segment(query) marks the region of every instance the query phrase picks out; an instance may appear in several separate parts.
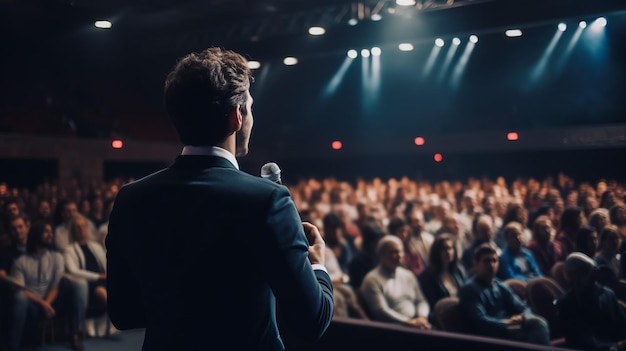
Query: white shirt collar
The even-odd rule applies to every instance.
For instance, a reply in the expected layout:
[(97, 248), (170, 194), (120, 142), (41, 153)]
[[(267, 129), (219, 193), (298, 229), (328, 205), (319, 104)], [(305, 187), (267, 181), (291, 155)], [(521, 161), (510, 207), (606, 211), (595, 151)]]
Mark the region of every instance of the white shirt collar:
[(226, 159), (232, 163), (236, 169), (240, 169), (238, 163), (234, 155), (230, 152), (220, 147), (214, 146), (193, 146), (187, 145), (184, 146), (181, 155), (204, 155), (221, 157)]

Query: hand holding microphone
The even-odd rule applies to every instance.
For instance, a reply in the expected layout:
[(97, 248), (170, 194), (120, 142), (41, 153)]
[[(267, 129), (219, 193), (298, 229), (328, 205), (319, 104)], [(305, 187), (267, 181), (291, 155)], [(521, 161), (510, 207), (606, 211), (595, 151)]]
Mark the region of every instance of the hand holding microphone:
[[(325, 243), (317, 227), (308, 222), (302, 222), (304, 231), (309, 244), (309, 259), (312, 264), (319, 264), (324, 265), (325, 261)], [(282, 185), (281, 176), (281, 171), (277, 164), (273, 162), (269, 162), (262, 166), (261, 171), (261, 177)]]

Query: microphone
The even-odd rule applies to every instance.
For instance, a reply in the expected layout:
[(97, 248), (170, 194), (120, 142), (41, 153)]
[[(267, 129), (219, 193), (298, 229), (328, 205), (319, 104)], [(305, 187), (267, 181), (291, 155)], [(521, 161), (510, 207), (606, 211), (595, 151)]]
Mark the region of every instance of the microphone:
[(273, 162), (269, 162), (262, 166), (261, 171), (261, 177), (265, 179), (267, 179), (275, 183), (282, 185), (281, 176), (281, 171), (277, 164)]

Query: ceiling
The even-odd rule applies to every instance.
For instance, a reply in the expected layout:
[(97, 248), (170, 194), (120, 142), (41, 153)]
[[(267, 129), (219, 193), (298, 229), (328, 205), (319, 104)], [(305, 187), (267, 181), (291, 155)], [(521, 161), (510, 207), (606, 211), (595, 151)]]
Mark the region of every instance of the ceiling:
[[(3, 109), (15, 114), (34, 105), (25, 96), (39, 94), (38, 102), (47, 101), (44, 107), (50, 110), (50, 100), (79, 102), (77, 106), (62, 106), (50, 115), (61, 115), (65, 124), (70, 114), (75, 123), (83, 122), (105, 131), (86, 134), (111, 136), (111, 131), (136, 138), (140, 135), (162, 140), (158, 123), (147, 124), (139, 115), (158, 116), (160, 121), (165, 120), (160, 101), (164, 75), (179, 56), (211, 46), (220, 46), (235, 50), (265, 63), (293, 55), (317, 64), (303, 62), (297, 69), (287, 72), (275, 64), (269, 74), (274, 80), (264, 79), (262, 71), (258, 73), (255, 93), (264, 97), (255, 99), (259, 115), (264, 121), (256, 129), (257, 140), (277, 140), (281, 149), (287, 150), (307, 132), (326, 143), (330, 138), (355, 133), (353, 138), (366, 140), (373, 130), (390, 139), (416, 124), (403, 119), (405, 114), (412, 114), (411, 95), (401, 98), (382, 96), (380, 111), (391, 111), (384, 123), (378, 121), (368, 126), (354, 115), (366, 116), (367, 112), (352, 109), (358, 103), (350, 97), (337, 98), (326, 108), (316, 100), (306, 101), (302, 96), (311, 96), (324, 82), (316, 82), (317, 77), (329, 81), (348, 49), (388, 45), (403, 41), (413, 42), (455, 34), (487, 34), (517, 26), (531, 27), (562, 20), (577, 21), (581, 18), (625, 12), (626, 4), (623, 0), (424, 0), (411, 7), (399, 7), (393, 1), (293, 0), (0, 0), (0, 31), (5, 48), (0, 73), (3, 77), (0, 87), (6, 94), (0, 98), (0, 118), (6, 118)], [(514, 66), (498, 71), (504, 57), (512, 56), (512, 48), (493, 38), (491, 48), (485, 44), (474, 62), (477, 66), (467, 76), (477, 83), (469, 89), (482, 90), (494, 100), (484, 99), (480, 103), (493, 105), (491, 111), (475, 104), (460, 109), (479, 111), (471, 117), (476, 119), (481, 114), (509, 114), (522, 121), (528, 100), (510, 96), (518, 92), (501, 88), (521, 70)], [(443, 105), (465, 103), (462, 96), (452, 103), (435, 94), (427, 84), (412, 85), (395, 76), (395, 81), (387, 79), (390, 89), (402, 88), (402, 94), (421, 94), (419, 110), (427, 117), (442, 120), (441, 110), (452, 117), (459, 111), (446, 112)], [(626, 89), (618, 82), (611, 85), (623, 89), (603, 94), (614, 104), (626, 97)], [(323, 25), (328, 31), (323, 37), (310, 37), (306, 30), (313, 25)], [(107, 31), (94, 29), (93, 22), (101, 19), (111, 20), (113, 27)], [(615, 77), (626, 77), (626, 64), (616, 67)], [(371, 17), (375, 12), (384, 16), (380, 22), (373, 21)], [(432, 115), (426, 115), (430, 102), (437, 107)], [(607, 105), (593, 94), (594, 106)], [(620, 114), (625, 108), (619, 106), (606, 113)], [(614, 54), (614, 60), (626, 59), (626, 53)], [(128, 126), (136, 119), (143, 130)], [(352, 17), (360, 20), (354, 27), (347, 23)], [(582, 100), (578, 94), (561, 101)], [(481, 77), (491, 75), (495, 81), (481, 81)], [(358, 93), (360, 88), (355, 84), (348, 93)], [(477, 101), (476, 95), (467, 95), (466, 100)], [(9, 123), (0, 119), (0, 131)], [(529, 115), (546, 108), (538, 105)], [(573, 104), (568, 113), (581, 108)], [(565, 79), (560, 84), (575, 86)], [(360, 82), (358, 74), (353, 74), (355, 82)], [(594, 72), (587, 72), (581, 77), (589, 77)], [(529, 52), (528, 47), (515, 49)], [(577, 72), (574, 65), (569, 72)]]

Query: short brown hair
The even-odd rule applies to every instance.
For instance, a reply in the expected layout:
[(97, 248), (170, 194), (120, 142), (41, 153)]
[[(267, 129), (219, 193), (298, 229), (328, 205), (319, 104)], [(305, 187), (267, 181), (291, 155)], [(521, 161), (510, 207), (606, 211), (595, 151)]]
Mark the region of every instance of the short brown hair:
[(250, 85), (253, 80), (251, 72), (247, 65), (247, 60), (241, 55), (232, 51), (213, 47), (198, 53), (191, 53), (179, 60), (167, 77), (164, 90), (164, 103), (167, 112), (177, 130), (181, 142), (187, 145), (215, 145), (225, 140), (228, 135), (228, 122), (227, 117), (234, 107), (240, 105), (240, 110), (244, 116), (248, 113), (246, 109), (247, 95)]
[(474, 262), (479, 262), (482, 258), (483, 256), (487, 255), (496, 254), (497, 256), (497, 251), (493, 245), (489, 243), (483, 243), (474, 250), (474, 254), (473, 256)]

